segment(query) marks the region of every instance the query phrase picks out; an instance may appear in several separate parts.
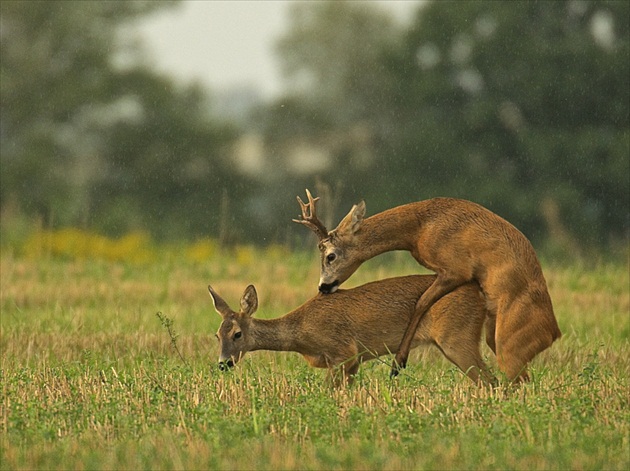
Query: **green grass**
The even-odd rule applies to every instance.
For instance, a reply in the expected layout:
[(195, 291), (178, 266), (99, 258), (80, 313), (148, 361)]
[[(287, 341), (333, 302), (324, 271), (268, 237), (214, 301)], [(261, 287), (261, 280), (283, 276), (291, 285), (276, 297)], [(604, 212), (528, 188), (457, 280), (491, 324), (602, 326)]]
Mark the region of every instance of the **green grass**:
[[(89, 260), (25, 259), (3, 252), (1, 266), (0, 468), (5, 469), (594, 469), (626, 469), (630, 468), (629, 346), (630, 281), (626, 264), (544, 266), (563, 338), (532, 362), (532, 382), (511, 393), (478, 388), (433, 349), (415, 349), (405, 373), (393, 381), (388, 378), (390, 358), (365, 364), (352, 388), (331, 390), (322, 370), (310, 369), (297, 353), (250, 352), (234, 371), (223, 373), (216, 366), (218, 354), (214, 333), (219, 323), (205, 286), (210, 283), (235, 307), (246, 284), (255, 283), (260, 297), (259, 317), (276, 317), (299, 305), (315, 293), (318, 268), (314, 254), (256, 254), (235, 264), (231, 255), (215, 256), (207, 263), (180, 262), (171, 258), (142, 265)], [(396, 254), (366, 263), (348, 283), (348, 287), (378, 278), (421, 271), (407, 254)], [(157, 311), (173, 322), (180, 358)], [(496, 364), (487, 348), (488, 363)]]

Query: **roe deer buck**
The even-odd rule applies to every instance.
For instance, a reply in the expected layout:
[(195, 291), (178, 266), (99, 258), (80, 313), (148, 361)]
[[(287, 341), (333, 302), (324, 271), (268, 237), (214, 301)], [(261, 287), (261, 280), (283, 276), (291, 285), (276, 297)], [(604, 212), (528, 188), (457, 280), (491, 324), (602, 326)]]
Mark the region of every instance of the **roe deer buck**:
[(475, 280), (482, 290), (489, 313), (486, 323), (486, 341), (497, 357), (499, 367), (509, 380), (516, 382), (528, 380), (527, 365), (535, 355), (549, 347), (561, 334), (557, 324), (541, 267), (531, 243), (519, 230), (502, 218), (476, 203), (452, 198), (436, 198), (409, 204), (390, 209), (365, 219), (365, 205), (363, 201), (353, 207), (334, 230), (329, 232), (317, 217), (315, 206), (316, 200), (307, 189), (308, 204), (298, 198), (303, 218), (292, 220), (308, 227), (318, 235), (321, 260), (321, 275), (318, 289), (323, 293), (332, 293), (365, 261), (384, 252), (395, 250), (408, 250), (419, 263), (437, 274), (435, 281), (421, 296), (396, 354), (391, 373), (393, 377), (406, 365), (413, 338), (424, 314), (433, 303), (462, 284)]
[[(372, 282), (353, 289), (341, 290), (334, 296), (317, 295), (283, 317), (266, 320), (251, 317), (257, 308), (257, 292), (252, 284), (246, 288), (240, 302), (240, 310), (236, 312), (208, 285), (216, 311), (224, 318), (217, 332), (221, 350), (219, 364), (222, 369), (234, 366), (246, 352), (257, 350), (292, 351), (300, 353), (312, 367), (327, 368), (334, 379), (339, 379), (332, 368), (339, 367), (343, 379), (350, 382), (358, 370), (361, 362), (385, 355), (397, 348), (415, 309), (416, 301), (434, 281), (434, 275), (413, 275)], [(423, 343), (434, 343), (447, 358), (468, 375), (473, 381), (494, 384), (496, 380), (488, 371), (480, 355), (481, 332), (487, 312), (476, 283), (470, 283), (449, 294), (432, 306), (422, 320), (412, 340), (411, 349)]]

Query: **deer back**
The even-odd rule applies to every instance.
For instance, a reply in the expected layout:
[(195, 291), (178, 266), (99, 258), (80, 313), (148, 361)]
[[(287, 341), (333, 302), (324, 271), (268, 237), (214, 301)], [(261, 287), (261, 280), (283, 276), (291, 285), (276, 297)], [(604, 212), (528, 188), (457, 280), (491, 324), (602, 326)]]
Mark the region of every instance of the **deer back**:
[[(396, 351), (415, 308), (416, 302), (435, 279), (435, 275), (411, 275), (375, 281), (352, 289), (341, 289), (331, 295), (319, 294), (286, 316), (296, 325), (301, 337), (309, 340), (312, 348), (308, 353), (312, 355), (338, 351), (357, 349), (357, 353), (366, 352), (366, 358), (379, 356)], [(487, 313), (477, 283), (469, 283), (457, 289), (440, 300), (426, 313), (416, 333), (414, 346), (423, 343), (438, 343), (455, 335), (470, 337), (470, 343), (478, 344), (481, 337), (481, 330)]]

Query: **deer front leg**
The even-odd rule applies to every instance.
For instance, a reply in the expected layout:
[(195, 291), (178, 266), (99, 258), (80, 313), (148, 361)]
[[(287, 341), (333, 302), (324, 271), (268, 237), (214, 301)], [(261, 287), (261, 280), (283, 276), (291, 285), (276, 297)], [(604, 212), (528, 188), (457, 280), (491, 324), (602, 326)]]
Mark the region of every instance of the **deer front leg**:
[(347, 354), (342, 354), (335, 358), (329, 359), (328, 364), (328, 374), (329, 382), (336, 387), (340, 387), (344, 385), (351, 385), (360, 366), (360, 362), (357, 357), (357, 351), (356, 346), (353, 345), (343, 350), (347, 350)]
[(452, 278), (438, 274), (438, 276), (429, 288), (423, 294), (419, 299), (416, 304), (415, 310), (411, 318), (400, 345), (390, 372), (390, 377), (394, 377), (398, 375), (401, 369), (406, 367), (409, 354), (414, 336), (423, 316), (434, 303), (442, 297), (466, 282), (468, 280), (460, 278)]
[(336, 388), (353, 384), (355, 376), (359, 369), (360, 363), (355, 360), (351, 360), (343, 364), (329, 368), (328, 375), (329, 382)]

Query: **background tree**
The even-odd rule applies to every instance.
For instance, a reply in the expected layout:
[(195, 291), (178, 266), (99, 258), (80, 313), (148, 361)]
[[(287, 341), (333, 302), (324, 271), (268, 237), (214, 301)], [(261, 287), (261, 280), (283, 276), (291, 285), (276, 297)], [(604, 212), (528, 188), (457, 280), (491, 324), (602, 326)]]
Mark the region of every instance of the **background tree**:
[(376, 93), (384, 87), (387, 77), (378, 71), (383, 67), (383, 51), (393, 47), (400, 39), (400, 28), (389, 16), (369, 2), (315, 2), (311, 4), (297, 2), (290, 9), (289, 29), (277, 43), (277, 50), (282, 60), (281, 66), (288, 80), (289, 94), (295, 94), (312, 106), (329, 110), (333, 107), (337, 112), (328, 114), (332, 124), (338, 126), (348, 125), (368, 116), (374, 117), (379, 104), (385, 97)]
[[(628, 236), (629, 166), (629, 70), (628, 2), (438, 2), (425, 3), (408, 29), (397, 40), (372, 42), (368, 61), (350, 60), (339, 67), (339, 49), (362, 55), (360, 34), (335, 48), (326, 32), (343, 29), (344, 23), (354, 24), (353, 15), (371, 18), (376, 26), (379, 12), (365, 13), (366, 4), (302, 5), (295, 25), (306, 23), (307, 27), (290, 28), (280, 50), (290, 72), (296, 70), (296, 49), (305, 60), (297, 62), (315, 79), (301, 96), (308, 104), (314, 94), (330, 94), (316, 100), (330, 122), (364, 122), (372, 132), (374, 158), (368, 168), (348, 167), (341, 173), (353, 186), (349, 200), (366, 197), (372, 213), (405, 202), (437, 196), (456, 196), (478, 201), (506, 217), (537, 242), (553, 232), (559, 243), (608, 245), (609, 239)], [(344, 168), (343, 155), (338, 154), (332, 168)], [(346, 106), (348, 96), (363, 102), (363, 106)], [(345, 79), (334, 82), (337, 65)], [(347, 10), (346, 15), (327, 13), (334, 8)]]
[(48, 219), (55, 217), (68, 222), (81, 205), (76, 202), (82, 199), (77, 181), (86, 178), (76, 161), (83, 155), (95, 151), (85, 122), (86, 114), (112, 100), (108, 85), (115, 79), (116, 71), (112, 64), (113, 52), (117, 50), (116, 26), (157, 8), (157, 4), (138, 2), (7, 2), (1, 4), (1, 37), (2, 151), (2, 189), (0, 194), (3, 206), (10, 200), (28, 214), (37, 214)]
[[(321, 188), (328, 187), (334, 200), (329, 207), (341, 211), (365, 195), (374, 171), (375, 153), (372, 149), (378, 141), (378, 136), (386, 135), (395, 124), (389, 115), (382, 112), (389, 109), (385, 102), (392, 96), (389, 92), (392, 81), (385, 68), (388, 52), (401, 46), (403, 28), (375, 4), (368, 2), (297, 2), (291, 6), (289, 25), (286, 32), (277, 42), (277, 51), (286, 80), (286, 94), (260, 112), (257, 119), (271, 153), (270, 158), (276, 166), (285, 169), (284, 184), (274, 206), (293, 215), (296, 211), (295, 194), (303, 194), (305, 187), (313, 188), (316, 181)], [(308, 173), (291, 172), (286, 160), (300, 157), (287, 157), (282, 151), (286, 144), (299, 139), (305, 140), (326, 153), (328, 163), (319, 170)], [(326, 214), (322, 216), (332, 221), (341, 214)], [(277, 192), (277, 186), (264, 193)]]
[(293, 5), (288, 29), (277, 45), (288, 82), (286, 95), (257, 109), (250, 119), (230, 126), (212, 114), (212, 98), (197, 86), (178, 86), (172, 79), (151, 70), (142, 58), (142, 50), (121, 32), (139, 18), (165, 6), (164, 2), (1, 2), (0, 203), (4, 224), (9, 214), (23, 214), (48, 226), (81, 225), (114, 234), (142, 228), (163, 239), (209, 236), (263, 243), (286, 240), (301, 232), (288, 222), (297, 212), (294, 197), (317, 182), (330, 196), (329, 221), (337, 221), (355, 201), (365, 197), (371, 214), (402, 203), (437, 196), (455, 196), (477, 201), (509, 219), (537, 244), (550, 236), (571, 250), (580, 245), (605, 247), (612, 241), (627, 241), (629, 229), (630, 171), (629, 2), (526, 2), (424, 2), (409, 25), (398, 24), (371, 2), (301, 2)]
[(420, 178), (416, 185), (421, 197), (445, 192), (474, 199), (499, 211), (533, 236), (550, 228), (553, 208), (558, 208), (561, 223), (583, 241), (605, 243), (608, 234), (625, 235), (628, 230), (628, 105), (630, 101), (628, 82), (628, 4), (623, 2), (470, 2), (454, 8), (447, 2), (432, 3), (420, 11), (410, 31), (393, 75), (396, 82), (402, 84), (399, 97), (390, 101), (400, 104), (397, 111), (404, 123), (391, 145), (405, 163), (393, 177), (412, 185), (414, 175)]
[(135, 70), (118, 76), (117, 87), (119, 97), (118, 108), (127, 109), (127, 114), (102, 127), (99, 137), (101, 143), (100, 166), (102, 170), (94, 179), (89, 194), (89, 225), (110, 233), (122, 233), (135, 229), (149, 229), (157, 238), (174, 240), (211, 234), (216, 236), (220, 217), (219, 208), (223, 190), (228, 189), (233, 198), (247, 196), (245, 182), (229, 169), (228, 148), (237, 132), (227, 125), (214, 124), (208, 119), (209, 102), (201, 90), (193, 87), (180, 90), (167, 79), (142, 70)]
[(58, 2), (2, 2), (2, 64), (1, 68), (2, 118), (2, 168), (1, 203), (6, 215), (7, 206), (27, 216), (40, 218), (47, 226), (83, 225), (115, 235), (131, 229), (149, 230), (158, 237), (176, 238), (216, 232), (222, 188), (230, 188), (236, 196), (234, 177), (225, 158), (226, 148), (236, 131), (210, 119), (210, 101), (198, 87), (177, 87), (171, 80), (152, 71), (141, 59), (141, 51), (121, 33), (121, 28), (143, 16), (172, 3), (168, 2)]

